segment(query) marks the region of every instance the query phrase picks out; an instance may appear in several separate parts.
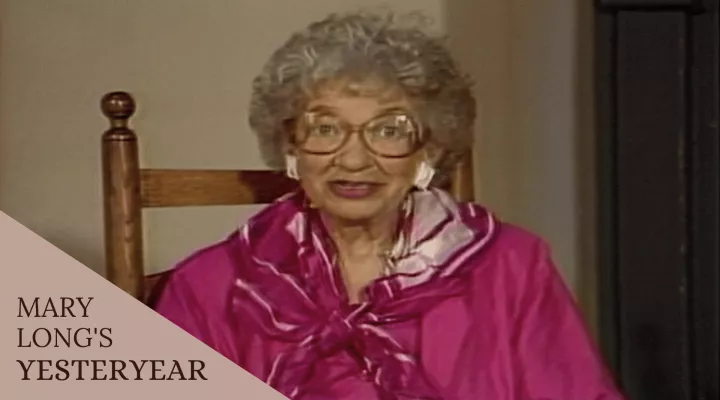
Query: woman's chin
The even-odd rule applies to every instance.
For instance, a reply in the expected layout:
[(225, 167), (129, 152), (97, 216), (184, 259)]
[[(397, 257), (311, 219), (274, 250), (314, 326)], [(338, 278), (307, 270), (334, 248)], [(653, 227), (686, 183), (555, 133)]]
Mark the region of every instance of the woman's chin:
[(324, 208), (323, 206), (325, 212), (331, 216), (340, 219), (348, 221), (356, 221), (356, 222), (369, 220), (382, 214), (382, 204), (378, 204), (378, 201), (366, 200), (343, 200), (330, 201)]

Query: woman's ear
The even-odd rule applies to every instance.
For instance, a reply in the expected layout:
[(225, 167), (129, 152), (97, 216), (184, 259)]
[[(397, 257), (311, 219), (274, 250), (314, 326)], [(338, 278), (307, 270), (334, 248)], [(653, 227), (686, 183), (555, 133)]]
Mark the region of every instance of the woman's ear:
[(297, 155), (297, 150), (294, 144), (291, 139), (291, 133), (285, 133), (281, 136), (280, 143), (280, 149), (283, 155)]
[(280, 147), (283, 155), (295, 155), (297, 154), (295, 146), (292, 139), (295, 129), (295, 123), (290, 119), (287, 120), (282, 123), (282, 131), (280, 135)]
[(294, 145), (289, 141), (285, 139), (284, 139), (282, 143), (281, 144), (281, 148), (282, 154), (287, 155), (296, 155), (296, 149)]
[(437, 166), (444, 156), (445, 152), (443, 148), (434, 143), (430, 142), (424, 147), (424, 151), (425, 161), (429, 163), (433, 167)]
[(300, 180), (297, 163), (296, 149), (294, 145), (288, 140), (284, 140), (281, 146), (285, 159), (285, 163), (286, 175), (290, 178), (296, 180)]

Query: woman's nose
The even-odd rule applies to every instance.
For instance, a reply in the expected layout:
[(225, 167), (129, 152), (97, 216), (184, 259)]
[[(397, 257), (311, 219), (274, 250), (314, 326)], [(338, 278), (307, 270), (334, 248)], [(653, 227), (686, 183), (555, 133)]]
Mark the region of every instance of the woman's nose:
[(355, 171), (361, 170), (369, 167), (372, 163), (372, 155), (371, 155), (358, 134), (352, 134), (347, 143), (341, 148), (337, 157), (337, 164), (348, 170)]

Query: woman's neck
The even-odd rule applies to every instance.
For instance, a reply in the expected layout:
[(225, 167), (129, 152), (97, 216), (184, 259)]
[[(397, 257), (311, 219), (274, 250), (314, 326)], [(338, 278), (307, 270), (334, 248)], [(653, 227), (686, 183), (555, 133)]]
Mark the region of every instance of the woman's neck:
[(394, 242), (399, 213), (395, 212), (390, 215), (384, 215), (365, 221), (347, 221), (325, 215), (323, 219), (329, 234), (335, 244), (338, 253), (342, 275), (351, 301), (356, 302), (360, 300), (360, 293), (370, 282), (383, 275), (384, 264), (381, 255), (390, 249)]
[(330, 235), (337, 247), (338, 251), (350, 255), (360, 256), (368, 254), (378, 255), (387, 250), (391, 246), (394, 239), (398, 216), (396, 212), (390, 215), (375, 218), (365, 221), (347, 221), (329, 216), (325, 216), (323, 220)]

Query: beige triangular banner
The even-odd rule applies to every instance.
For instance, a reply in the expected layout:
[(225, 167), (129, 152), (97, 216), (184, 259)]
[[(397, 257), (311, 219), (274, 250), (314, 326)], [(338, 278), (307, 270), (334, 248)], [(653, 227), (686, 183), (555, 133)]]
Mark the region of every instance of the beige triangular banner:
[[(2, 361), (0, 365), (0, 398), (11, 400), (70, 399), (83, 400), (171, 399), (175, 400), (222, 399), (277, 400), (285, 398), (268, 386), (124, 292), (97, 274), (0, 211), (0, 267), (5, 276), (0, 279), (0, 336)], [(142, 379), (137, 381), (139, 367)]]

